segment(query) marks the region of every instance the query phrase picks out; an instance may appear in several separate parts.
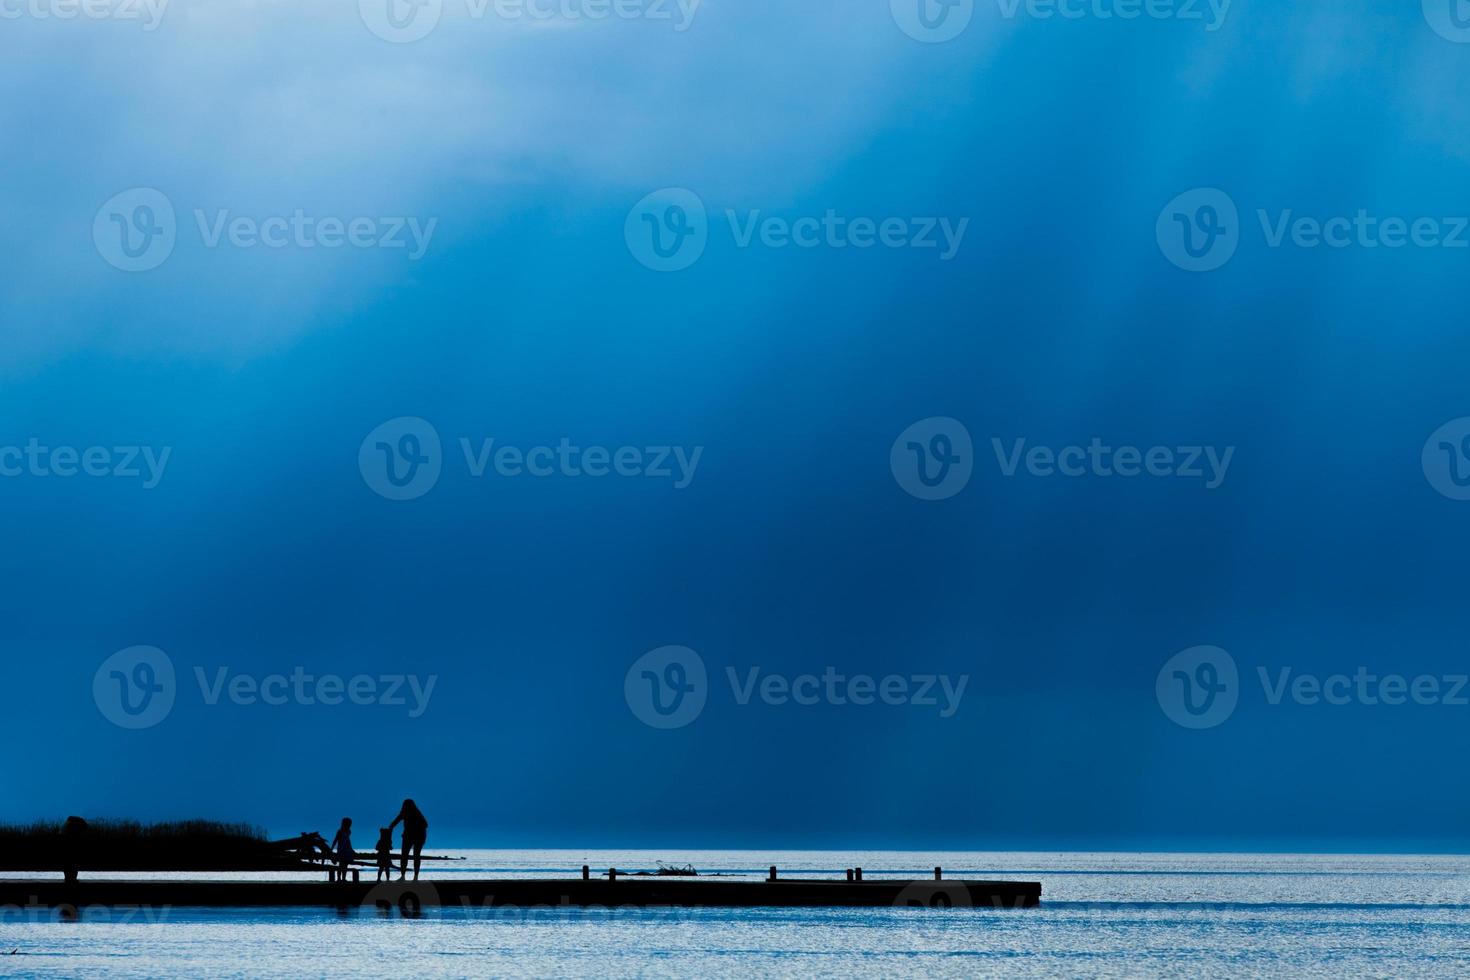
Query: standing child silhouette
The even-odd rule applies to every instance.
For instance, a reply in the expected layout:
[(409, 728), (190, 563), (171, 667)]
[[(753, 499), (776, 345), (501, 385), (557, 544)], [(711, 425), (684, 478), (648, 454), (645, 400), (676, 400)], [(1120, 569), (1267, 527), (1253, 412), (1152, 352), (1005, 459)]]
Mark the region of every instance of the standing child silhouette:
[(345, 881), (350, 864), (355, 857), (355, 853), (351, 840), (351, 830), (352, 822), (350, 818), (344, 817), (340, 827), (333, 839), (331, 847), (337, 858), (339, 879)]
[(380, 836), (376, 844), (377, 864), (377, 881), (391, 880), (393, 842), (391, 829), (383, 826), (380, 830)]

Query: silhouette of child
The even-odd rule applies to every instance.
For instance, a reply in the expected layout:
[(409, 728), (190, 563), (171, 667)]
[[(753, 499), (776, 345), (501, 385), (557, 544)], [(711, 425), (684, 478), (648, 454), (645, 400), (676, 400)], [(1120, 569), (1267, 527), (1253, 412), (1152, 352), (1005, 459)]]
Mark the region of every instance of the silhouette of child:
[(345, 882), (350, 862), (354, 859), (355, 855), (351, 840), (352, 819), (344, 817), (340, 827), (333, 839), (331, 846), (336, 855), (339, 868), (339, 879)]
[(380, 836), (376, 844), (377, 864), (377, 880), (391, 880), (393, 843), (391, 830), (384, 826), (380, 831)]

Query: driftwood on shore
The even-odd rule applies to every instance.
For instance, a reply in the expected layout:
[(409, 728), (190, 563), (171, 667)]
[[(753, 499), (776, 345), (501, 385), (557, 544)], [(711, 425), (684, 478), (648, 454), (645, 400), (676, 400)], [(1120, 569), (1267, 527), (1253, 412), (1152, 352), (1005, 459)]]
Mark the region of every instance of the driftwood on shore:
[[(626, 871), (618, 871), (616, 874), (635, 877), (697, 877), (701, 874), (694, 868), (692, 864), (678, 865), (667, 864), (662, 861), (658, 861), (656, 870), (652, 871), (643, 870), (630, 872)], [(603, 874), (608, 875), (612, 874), (611, 870)]]

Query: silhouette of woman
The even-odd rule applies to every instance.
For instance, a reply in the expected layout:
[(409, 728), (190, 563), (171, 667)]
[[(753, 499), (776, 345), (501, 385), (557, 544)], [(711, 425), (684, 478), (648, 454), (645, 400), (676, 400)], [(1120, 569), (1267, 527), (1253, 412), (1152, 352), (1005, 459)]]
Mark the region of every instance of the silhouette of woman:
[(356, 857), (351, 840), (352, 819), (344, 817), (338, 830), (331, 843), (331, 849), (337, 856), (339, 880), (346, 881), (350, 862)]
[(389, 825), (389, 832), (399, 823), (403, 823), (402, 849), (400, 860), (400, 880), (405, 880), (408, 857), (412, 852), (414, 860), (414, 880), (419, 878), (422, 850), (426, 841), (428, 821), (412, 799), (405, 799), (399, 813)]

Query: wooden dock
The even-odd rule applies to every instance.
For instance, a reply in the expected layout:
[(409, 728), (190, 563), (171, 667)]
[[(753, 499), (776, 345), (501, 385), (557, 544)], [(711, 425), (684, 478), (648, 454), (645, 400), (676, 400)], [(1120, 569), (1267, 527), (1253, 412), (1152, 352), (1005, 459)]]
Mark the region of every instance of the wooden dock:
[(1010, 909), (1034, 907), (1040, 903), (1041, 885), (1037, 882), (964, 880), (822, 880), (795, 878), (732, 881), (708, 878), (620, 877), (611, 878), (466, 880), (442, 879), (399, 882), (112, 880), (83, 880), (70, 885), (58, 880), (0, 880), (0, 909), (48, 908), (76, 911), (91, 907), (124, 908), (369, 907), (413, 914), (426, 907), (485, 908), (620, 908), (885, 907)]

